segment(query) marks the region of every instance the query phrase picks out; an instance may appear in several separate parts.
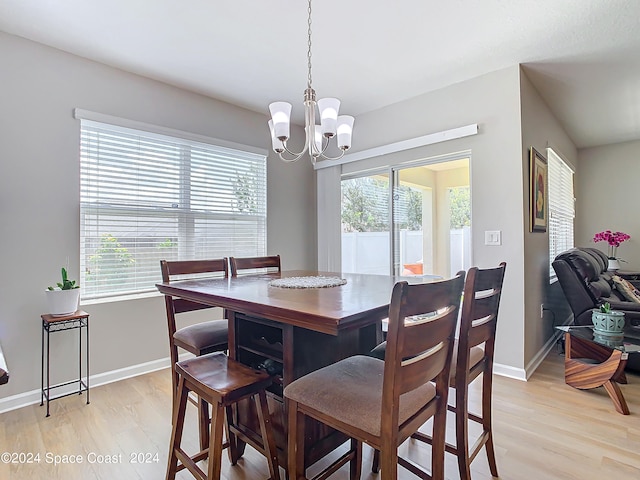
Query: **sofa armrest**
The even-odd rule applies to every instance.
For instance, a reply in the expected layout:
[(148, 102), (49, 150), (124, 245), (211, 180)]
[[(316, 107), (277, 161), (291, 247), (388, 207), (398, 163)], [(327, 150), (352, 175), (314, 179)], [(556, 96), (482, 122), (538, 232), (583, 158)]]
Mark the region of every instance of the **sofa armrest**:
[(635, 288), (640, 290), (640, 272), (624, 271), (620, 271), (616, 272), (616, 274), (623, 279), (624, 279), (630, 282)]
[(602, 299), (609, 302), (612, 310), (624, 311), (625, 315), (625, 322), (627, 326), (636, 327), (640, 326), (640, 303), (632, 302), (618, 301), (614, 299)]
[(611, 297), (609, 298), (604, 298), (601, 300), (609, 302), (612, 310), (618, 310), (626, 312), (631, 312), (640, 314), (640, 303), (624, 301), (617, 300)]

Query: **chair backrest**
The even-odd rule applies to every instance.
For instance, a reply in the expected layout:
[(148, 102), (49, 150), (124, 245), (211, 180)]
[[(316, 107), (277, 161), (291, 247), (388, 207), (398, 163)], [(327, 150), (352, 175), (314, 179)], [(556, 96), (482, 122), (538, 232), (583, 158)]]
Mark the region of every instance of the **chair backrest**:
[(266, 269), (269, 271), (281, 272), (281, 263), (279, 254), (273, 256), (251, 257), (244, 257), (240, 258), (234, 257), (230, 257), (231, 275), (236, 276), (244, 270), (249, 270)]
[[(172, 261), (161, 260), (162, 281), (166, 283), (177, 279), (173, 278), (178, 276), (180, 280), (186, 279), (190, 276), (198, 276), (198, 278), (219, 276), (222, 277), (228, 277), (228, 259), (225, 257), (220, 259), (204, 260)], [(165, 300), (170, 340), (171, 342), (176, 329), (175, 315), (181, 313), (209, 308), (213, 307), (179, 298), (174, 298), (169, 295), (165, 295)]]
[[(417, 428), (410, 430), (417, 420), (424, 423), (433, 413), (437, 407), (446, 409), (449, 372), (455, 333), (465, 274), (459, 271), (454, 278), (436, 282), (411, 285), (406, 282), (398, 282), (393, 289), (389, 311), (389, 323), (384, 370), (382, 408), (382, 436), (393, 439), (409, 437)], [(419, 387), (435, 379), (436, 397), (426, 405), (404, 426), (398, 424), (399, 396)]]
[[(459, 333), (456, 372), (456, 378), (461, 380), (475, 377), (482, 371), (491, 372), (493, 361), (497, 320), (502, 288), (507, 263), (501, 262), (498, 267), (485, 269), (474, 267), (468, 270), (465, 284)], [(469, 368), (470, 348), (484, 344), (484, 358), (475, 365), (470, 373)]]

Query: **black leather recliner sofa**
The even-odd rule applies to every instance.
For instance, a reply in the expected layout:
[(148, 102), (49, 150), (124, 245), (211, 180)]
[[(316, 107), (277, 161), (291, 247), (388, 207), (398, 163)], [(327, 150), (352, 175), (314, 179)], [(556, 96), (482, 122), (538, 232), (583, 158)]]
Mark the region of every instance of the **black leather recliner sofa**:
[(614, 286), (613, 273), (607, 271), (607, 257), (599, 249), (585, 247), (571, 249), (558, 255), (552, 264), (566, 298), (573, 312), (575, 325), (591, 325), (591, 311), (606, 302), (611, 303), (611, 309), (625, 311), (627, 329), (636, 327), (638, 335), (640, 335), (640, 303), (628, 301)]
[[(640, 303), (629, 301), (615, 288), (613, 277), (614, 273), (607, 271), (608, 261), (607, 255), (595, 248), (581, 247), (571, 249), (562, 253), (556, 257), (552, 264), (564, 294), (574, 315), (574, 324), (579, 325), (592, 325), (591, 316), (593, 309), (606, 302), (610, 303), (612, 309), (625, 312), (625, 332), (634, 337), (640, 339)], [(629, 355), (628, 367), (634, 370), (640, 370), (640, 354)], [(638, 288), (638, 274), (622, 275)]]

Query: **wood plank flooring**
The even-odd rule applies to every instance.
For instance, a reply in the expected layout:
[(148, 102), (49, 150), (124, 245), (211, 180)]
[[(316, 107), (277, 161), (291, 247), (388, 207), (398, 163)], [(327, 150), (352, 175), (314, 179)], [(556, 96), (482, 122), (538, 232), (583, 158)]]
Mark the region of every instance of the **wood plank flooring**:
[[(39, 454), (40, 463), (21, 463), (29, 458), (16, 458), (17, 463), (0, 462), (0, 480), (64, 479), (69, 480), (151, 480), (164, 478), (170, 430), (170, 375), (168, 369), (91, 389), (91, 405), (86, 405), (84, 396), (72, 396), (51, 402), (51, 417), (45, 418), (44, 407), (34, 405), (0, 415), (0, 453)], [(579, 391), (564, 384), (562, 356), (553, 351), (527, 383), (496, 376), (494, 383), (494, 427), (499, 478), (511, 480), (596, 480), (612, 478), (619, 480), (640, 479), (640, 376), (628, 375), (629, 384), (621, 386), (632, 413), (627, 417), (616, 413), (604, 389)], [(223, 458), (223, 478), (230, 480), (265, 479), (268, 473), (265, 459), (249, 447), (237, 466), (230, 467), (226, 453)], [(407, 441), (401, 448), (401, 453), (419, 462), (429, 463), (430, 448), (418, 442)], [(197, 444), (195, 409), (190, 407), (185, 432), (185, 448), (195, 451)], [(485, 455), (482, 451), (472, 465), (473, 480), (491, 479)], [(371, 450), (366, 446), (362, 479), (373, 480), (381, 477), (370, 473)], [(448, 479), (458, 479), (456, 459), (447, 454), (446, 473)], [(348, 478), (348, 469), (344, 468), (332, 478), (343, 480)], [(399, 467), (400, 479), (416, 478)], [(478, 403), (477, 384), (471, 393), (473, 405)], [(179, 479), (191, 478), (187, 472), (180, 472)], [(69, 463), (72, 459), (83, 463)]]

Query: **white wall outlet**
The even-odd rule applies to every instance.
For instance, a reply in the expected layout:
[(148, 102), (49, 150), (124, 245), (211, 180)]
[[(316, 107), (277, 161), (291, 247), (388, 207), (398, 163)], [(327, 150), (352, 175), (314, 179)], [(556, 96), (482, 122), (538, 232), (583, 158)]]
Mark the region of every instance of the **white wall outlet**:
[(540, 317), (541, 319), (544, 318), (544, 304), (540, 304)]
[(501, 237), (501, 231), (485, 231), (485, 245), (498, 246), (502, 244)]

